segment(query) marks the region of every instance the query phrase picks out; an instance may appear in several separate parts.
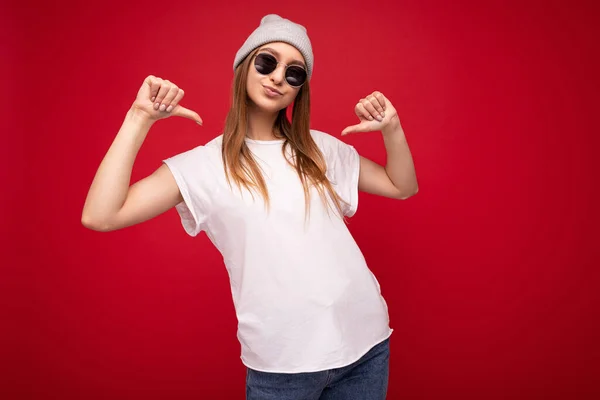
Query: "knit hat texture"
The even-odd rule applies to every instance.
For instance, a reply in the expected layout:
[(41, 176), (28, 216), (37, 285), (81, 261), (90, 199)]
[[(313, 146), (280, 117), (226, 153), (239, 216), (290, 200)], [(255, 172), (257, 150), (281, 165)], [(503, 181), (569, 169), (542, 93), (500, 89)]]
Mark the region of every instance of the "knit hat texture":
[(251, 52), (258, 47), (271, 42), (285, 42), (297, 48), (303, 56), (307, 69), (307, 79), (310, 79), (313, 70), (314, 60), (311, 44), (305, 27), (275, 14), (270, 14), (262, 17), (259, 27), (253, 31), (236, 54), (233, 67), (234, 71)]

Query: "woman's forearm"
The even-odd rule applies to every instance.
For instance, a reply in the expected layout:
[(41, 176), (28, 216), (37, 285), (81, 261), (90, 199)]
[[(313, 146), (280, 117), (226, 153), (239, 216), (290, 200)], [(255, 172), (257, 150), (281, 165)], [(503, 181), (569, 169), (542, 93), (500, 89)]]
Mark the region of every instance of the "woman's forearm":
[(399, 120), (391, 121), (382, 132), (387, 155), (387, 162), (385, 168), (387, 174), (394, 185), (402, 194), (403, 199), (418, 193), (418, 184), (414, 165), (411, 153), (405, 136)]
[(147, 115), (132, 108), (127, 113), (122, 125), (99, 167), (88, 192), (82, 214), (82, 223), (87, 226), (107, 221), (117, 213), (123, 205), (126, 199), (130, 184), (131, 174), (134, 162), (139, 151), (153, 122), (149, 119)]

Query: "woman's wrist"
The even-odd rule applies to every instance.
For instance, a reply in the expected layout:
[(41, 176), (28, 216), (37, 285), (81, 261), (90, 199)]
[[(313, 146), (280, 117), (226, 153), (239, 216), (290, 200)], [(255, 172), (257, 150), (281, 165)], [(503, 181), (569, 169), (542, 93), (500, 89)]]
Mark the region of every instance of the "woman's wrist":
[(397, 137), (401, 136), (404, 137), (404, 133), (398, 117), (394, 116), (392, 119), (381, 131), (385, 138), (386, 137)]
[(126, 117), (130, 121), (140, 125), (142, 127), (148, 128), (148, 129), (152, 126), (155, 121), (156, 120), (152, 119), (148, 113), (132, 105), (132, 106), (128, 111)]

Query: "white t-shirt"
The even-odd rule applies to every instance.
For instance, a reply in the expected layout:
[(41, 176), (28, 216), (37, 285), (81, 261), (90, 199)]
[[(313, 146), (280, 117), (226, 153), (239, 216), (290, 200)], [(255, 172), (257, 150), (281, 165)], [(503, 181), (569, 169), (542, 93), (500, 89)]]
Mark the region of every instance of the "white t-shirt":
[[(234, 183), (230, 189), (225, 177), (221, 153), (222, 135), (204, 145), (164, 160), (174, 176), (184, 200), (176, 206), (186, 232), (193, 237), (203, 230), (222, 254), (230, 280), (232, 295), (238, 321), (238, 338), (241, 345), (241, 358), (244, 365), (256, 370), (281, 373), (313, 372), (345, 366), (357, 360), (371, 348), (391, 335), (387, 304), (381, 295), (379, 283), (368, 267), (360, 250), (343, 220), (332, 211), (327, 209), (316, 189), (312, 188), (309, 220), (305, 221), (305, 202), (303, 188), (295, 169), (288, 164), (282, 153), (283, 140), (259, 141), (247, 138), (246, 143), (261, 166), (270, 197), (270, 208), (268, 212), (260, 195), (239, 190)], [(345, 216), (352, 216), (357, 209), (358, 197), (359, 155), (353, 147), (325, 133), (311, 130), (311, 134), (327, 160), (327, 176), (335, 190), (349, 204), (343, 209)]]

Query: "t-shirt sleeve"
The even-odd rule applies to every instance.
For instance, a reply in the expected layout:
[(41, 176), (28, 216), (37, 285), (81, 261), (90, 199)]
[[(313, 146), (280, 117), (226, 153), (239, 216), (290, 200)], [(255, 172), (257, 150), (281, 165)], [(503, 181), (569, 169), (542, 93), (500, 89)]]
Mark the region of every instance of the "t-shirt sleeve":
[(342, 210), (345, 216), (352, 217), (357, 210), (358, 204), (358, 184), (360, 169), (360, 157), (356, 149), (352, 146), (344, 142), (329, 134), (317, 131), (313, 131), (313, 136), (316, 142), (321, 148), (326, 160), (327, 168), (327, 176), (336, 192), (346, 204), (342, 204)]
[(181, 219), (182, 224), (186, 232), (191, 236), (195, 236), (206, 228), (206, 222), (208, 214), (208, 207), (210, 203), (210, 199), (208, 195), (210, 190), (210, 175), (207, 168), (207, 159), (204, 146), (198, 146), (198, 147), (163, 160), (170, 170), (179, 188), (183, 201), (176, 205), (176, 209)]

